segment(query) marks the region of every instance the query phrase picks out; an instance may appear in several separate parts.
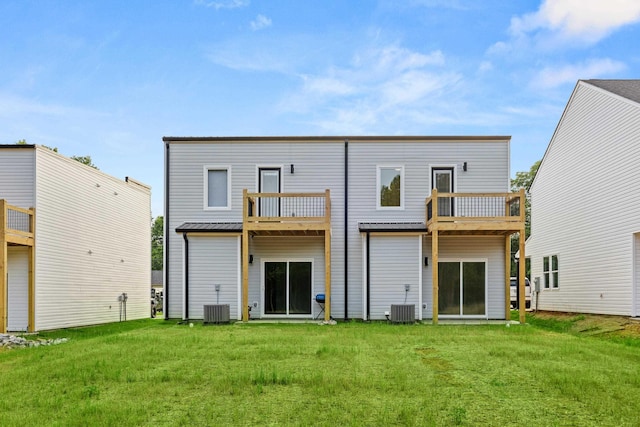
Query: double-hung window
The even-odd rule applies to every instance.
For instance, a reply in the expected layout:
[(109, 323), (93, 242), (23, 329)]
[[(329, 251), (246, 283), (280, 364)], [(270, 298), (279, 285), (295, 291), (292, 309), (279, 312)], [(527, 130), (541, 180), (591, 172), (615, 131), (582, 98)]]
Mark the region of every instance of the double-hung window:
[(559, 288), (559, 271), (558, 258), (557, 254), (552, 256), (547, 256), (543, 258), (544, 289)]
[(377, 208), (382, 209), (404, 209), (404, 166), (378, 166), (377, 171)]
[(231, 191), (230, 166), (206, 166), (204, 170), (204, 206), (205, 210), (223, 210), (231, 208)]

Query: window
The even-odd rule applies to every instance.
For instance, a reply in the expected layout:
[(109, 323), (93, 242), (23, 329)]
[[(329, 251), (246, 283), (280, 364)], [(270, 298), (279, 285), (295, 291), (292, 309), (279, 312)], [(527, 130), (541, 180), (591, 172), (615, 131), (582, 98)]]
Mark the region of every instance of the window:
[(544, 289), (554, 288), (558, 288), (559, 284), (558, 271), (558, 258), (557, 254), (552, 256), (543, 257)]
[(205, 167), (205, 199), (204, 208), (209, 210), (224, 209), (231, 209), (230, 196), (230, 167)]
[(398, 166), (379, 166), (377, 176), (377, 204), (378, 208), (391, 209), (404, 209), (404, 190), (403, 186), (404, 176), (404, 167)]

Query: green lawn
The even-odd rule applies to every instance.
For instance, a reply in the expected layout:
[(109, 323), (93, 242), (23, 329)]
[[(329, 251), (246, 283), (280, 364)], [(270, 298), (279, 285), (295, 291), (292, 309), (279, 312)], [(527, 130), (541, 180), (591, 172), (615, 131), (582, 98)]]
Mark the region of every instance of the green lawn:
[(213, 425), (356, 425), (375, 426), (392, 425), (567, 426), (631, 426), (640, 424), (640, 346), (637, 341), (617, 342), (601, 338), (583, 337), (537, 325), (505, 325), (450, 326), (343, 323), (333, 326), (310, 324), (261, 324), (187, 327), (170, 321), (148, 320), (42, 334), (48, 337), (69, 337), (70, 342), (56, 346), (0, 351), (0, 425)]

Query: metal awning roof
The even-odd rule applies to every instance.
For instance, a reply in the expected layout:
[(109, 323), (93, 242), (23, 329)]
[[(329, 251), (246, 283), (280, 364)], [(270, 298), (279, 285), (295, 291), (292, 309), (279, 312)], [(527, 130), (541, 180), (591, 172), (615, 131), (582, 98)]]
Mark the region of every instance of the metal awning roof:
[(379, 222), (364, 222), (358, 224), (360, 232), (404, 232), (408, 231), (415, 232), (427, 232), (427, 226), (421, 222), (387, 222), (383, 223)]
[(242, 232), (243, 226), (242, 222), (208, 222), (204, 223), (198, 222), (185, 222), (176, 228), (176, 232), (196, 232), (213, 233), (236, 232)]

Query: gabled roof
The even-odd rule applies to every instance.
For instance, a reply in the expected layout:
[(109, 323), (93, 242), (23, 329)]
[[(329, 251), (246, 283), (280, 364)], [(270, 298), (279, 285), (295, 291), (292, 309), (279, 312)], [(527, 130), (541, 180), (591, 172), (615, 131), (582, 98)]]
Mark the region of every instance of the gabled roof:
[(640, 79), (628, 80), (605, 80), (592, 79), (583, 81), (585, 82), (610, 92), (638, 103), (640, 103)]

